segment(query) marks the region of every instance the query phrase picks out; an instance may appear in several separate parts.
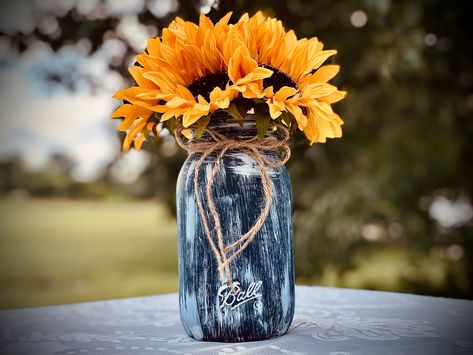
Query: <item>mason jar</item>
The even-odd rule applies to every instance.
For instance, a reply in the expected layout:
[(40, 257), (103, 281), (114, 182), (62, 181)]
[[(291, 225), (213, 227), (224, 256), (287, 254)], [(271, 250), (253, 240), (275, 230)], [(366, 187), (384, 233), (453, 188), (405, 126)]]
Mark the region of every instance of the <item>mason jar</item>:
[[(264, 167), (271, 181), (272, 191), (269, 213), (261, 228), (250, 243), (230, 264), (232, 280), (222, 280), (215, 255), (207, 238), (196, 199), (196, 193), (200, 196), (212, 238), (216, 241), (215, 223), (207, 206), (206, 190), (210, 173), (219, 152), (214, 152), (206, 157), (199, 171), (196, 192), (194, 181), (194, 169), (202, 153), (191, 153), (181, 168), (177, 184), (177, 204), (179, 275), (179, 300), (181, 321), (187, 334), (196, 340), (230, 342), (240, 342), (262, 340), (280, 336), (286, 333), (292, 321), (294, 313), (294, 271), (291, 181), (286, 166)], [(233, 149), (226, 153), (213, 181), (211, 192), (219, 217), (225, 245), (233, 244), (254, 225), (265, 203), (265, 196), (262, 186), (262, 176), (258, 164), (243, 149)], [(242, 126), (227, 114), (212, 117), (208, 127), (229, 139), (242, 140), (254, 137), (257, 133), (254, 116), (247, 116)], [(270, 151), (261, 151), (270, 162), (280, 159), (278, 152)], [(269, 131), (264, 139), (278, 139), (276, 133)], [(205, 131), (199, 141), (208, 141), (212, 138)]]

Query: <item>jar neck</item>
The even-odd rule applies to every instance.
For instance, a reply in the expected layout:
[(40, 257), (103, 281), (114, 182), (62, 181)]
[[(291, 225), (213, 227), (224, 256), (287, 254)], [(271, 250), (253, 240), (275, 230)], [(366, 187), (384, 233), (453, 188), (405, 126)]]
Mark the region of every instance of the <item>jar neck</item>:
[[(211, 142), (220, 140), (216, 135), (211, 135), (208, 131), (213, 131), (223, 136), (221, 140), (245, 141), (252, 141), (247, 143), (255, 145), (262, 142), (253, 139), (258, 136), (256, 124), (256, 116), (253, 114), (246, 114), (242, 123), (237, 120), (225, 111), (221, 111), (213, 113), (207, 126), (207, 129), (202, 132), (202, 136), (198, 139), (194, 138), (193, 143), (195, 144)], [(274, 162), (281, 160), (281, 151), (278, 147), (273, 149), (263, 149), (259, 152)], [(263, 140), (281, 141), (287, 138), (278, 130), (268, 129)], [(238, 151), (244, 148), (232, 148), (230, 154), (239, 154)], [(243, 141), (242, 147), (246, 145)], [(286, 145), (288, 143), (284, 143), (281, 147)]]
[(247, 115), (244, 120), (242, 124), (234, 118), (228, 113), (224, 111), (218, 111), (213, 113), (208, 124), (207, 128), (215, 131), (221, 134), (230, 139), (246, 139), (254, 137), (256, 134), (256, 122), (254, 117), (250, 117), (253, 115)]
[[(258, 135), (256, 125), (256, 118), (254, 114), (247, 114), (242, 122), (240, 122), (224, 111), (217, 111), (212, 114), (207, 128), (223, 135), (229, 139), (250, 139)], [(272, 138), (278, 139), (269, 129), (265, 139)], [(205, 141), (208, 136), (204, 130), (201, 141)]]

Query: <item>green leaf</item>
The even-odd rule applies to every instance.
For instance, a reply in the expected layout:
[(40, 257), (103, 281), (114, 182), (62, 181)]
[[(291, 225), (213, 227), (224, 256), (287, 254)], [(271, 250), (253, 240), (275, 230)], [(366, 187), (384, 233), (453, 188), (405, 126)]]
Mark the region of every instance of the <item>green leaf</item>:
[(255, 106), (256, 125), (258, 137), (259, 140), (262, 140), (265, 136), (269, 126), (269, 122), (270, 118), (268, 110), (267, 105), (263, 104), (260, 104)]
[(204, 130), (207, 126), (210, 120), (210, 115), (206, 115), (198, 120), (197, 123), (197, 128), (196, 139), (200, 139), (202, 136)]
[(165, 121), (165, 125), (168, 128), (173, 135), (177, 127), (177, 121), (175, 117), (173, 117)]
[(162, 116), (162, 113), (158, 113), (156, 112), (150, 117), (149, 121), (161, 122), (160, 121)]
[(295, 120), (293, 115), (291, 113), (287, 112), (283, 112), (279, 117), (278, 119), (279, 119), (287, 125), (287, 127), (290, 127), (291, 123)]
[(162, 124), (157, 124), (158, 125), (154, 125), (152, 128), (152, 132), (154, 136), (158, 136), (159, 135), (158, 130)]
[(243, 123), (244, 118), (240, 113), (235, 104), (236, 103), (231, 103), (229, 107), (224, 111), (226, 111), (235, 119), (239, 122), (241, 126)]
[(252, 108), (253, 108), (254, 104), (253, 99), (239, 98), (235, 100), (234, 101), (234, 102), (241, 116), (244, 117), (246, 116), (248, 111)]
[(142, 128), (142, 134), (144, 134), (146, 139), (149, 139), (149, 132), (146, 125)]

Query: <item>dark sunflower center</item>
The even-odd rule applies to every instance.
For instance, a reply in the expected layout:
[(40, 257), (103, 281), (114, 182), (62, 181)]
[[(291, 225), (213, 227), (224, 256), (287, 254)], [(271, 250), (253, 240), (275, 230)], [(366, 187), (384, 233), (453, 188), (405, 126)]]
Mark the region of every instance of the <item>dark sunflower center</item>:
[(188, 86), (188, 89), (196, 99), (197, 99), (200, 94), (207, 102), (210, 98), (210, 94), (215, 87), (218, 87), (223, 90), (226, 86), (230, 79), (226, 73), (213, 73), (215, 74), (210, 74), (197, 79)]
[(283, 72), (272, 66), (265, 64), (260, 64), (260, 66), (269, 69), (273, 71), (273, 73), (271, 77), (263, 79), (263, 87), (266, 88), (272, 85), (273, 89), (273, 92), (276, 92), (283, 87), (286, 86), (292, 87), (298, 89), (296, 82), (289, 76)]
[[(220, 73), (215, 73), (203, 76), (192, 82), (188, 87), (188, 89), (196, 99), (200, 95), (209, 102), (210, 94), (215, 87), (218, 87), (223, 90), (230, 81), (228, 74), (225, 71)], [(263, 80), (263, 87), (266, 88), (272, 85), (274, 93), (280, 89), (285, 86), (293, 87), (298, 89), (297, 85), (291, 77), (276, 68), (266, 64), (260, 64), (260, 66), (274, 71), (272, 76)]]

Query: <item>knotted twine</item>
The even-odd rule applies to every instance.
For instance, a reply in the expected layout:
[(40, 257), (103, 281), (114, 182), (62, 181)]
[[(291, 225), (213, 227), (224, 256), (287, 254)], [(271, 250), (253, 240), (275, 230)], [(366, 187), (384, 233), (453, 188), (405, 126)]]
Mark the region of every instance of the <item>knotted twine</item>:
[[(182, 125), (176, 129), (175, 134), (177, 143), (190, 154), (200, 153), (201, 155), (194, 168), (194, 194), (206, 236), (217, 261), (220, 278), (222, 285), (226, 281), (233, 288), (233, 282), (230, 264), (253, 240), (267, 219), (271, 206), (273, 187), (265, 167), (278, 168), (287, 162), (291, 153), (288, 142), (290, 137), (288, 129), (280, 124), (272, 124), (271, 129), (280, 129), (284, 136), (280, 139), (268, 138), (259, 140), (257, 136), (247, 139), (232, 139), (214, 130), (207, 128), (205, 130), (211, 140), (205, 141), (197, 141), (191, 140), (186, 143), (181, 138)], [(245, 154), (257, 163), (261, 177), (261, 182), (264, 194), (264, 204), (263, 209), (251, 228), (244, 234), (239, 237), (237, 241), (229, 245), (225, 245), (219, 213), (212, 194), (212, 189), (217, 174), (225, 156), (230, 151), (236, 150)], [(208, 203), (208, 209), (214, 221), (214, 227), (217, 237), (217, 243), (215, 243), (199, 191), (198, 181), (201, 168), (206, 158), (214, 153), (218, 153), (207, 180), (206, 189), (206, 195)], [(284, 157), (273, 162), (264, 155), (268, 152), (280, 153), (284, 152)]]

